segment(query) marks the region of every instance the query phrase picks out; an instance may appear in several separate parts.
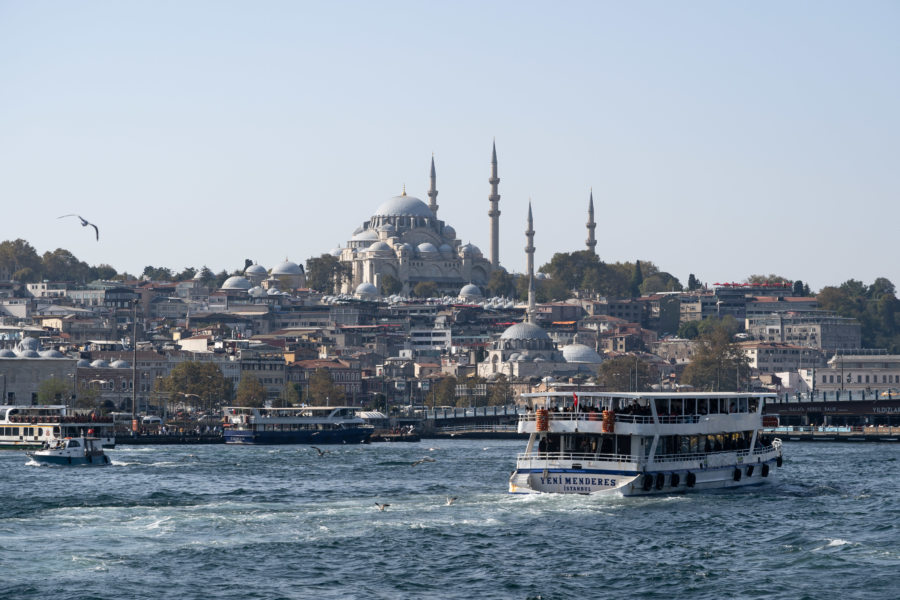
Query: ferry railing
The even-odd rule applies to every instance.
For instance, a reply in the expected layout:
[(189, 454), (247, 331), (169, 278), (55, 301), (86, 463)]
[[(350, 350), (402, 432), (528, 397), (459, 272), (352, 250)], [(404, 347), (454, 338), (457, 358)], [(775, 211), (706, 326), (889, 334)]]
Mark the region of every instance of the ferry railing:
[(527, 452), (517, 454), (517, 461), (591, 461), (614, 462), (637, 462), (637, 457), (633, 455), (623, 455), (611, 453), (580, 453), (558, 452)]
[(448, 426), (435, 428), (435, 432), (440, 433), (469, 432), (491, 432), (514, 433), (518, 431), (516, 425), (476, 425), (468, 426), (463, 425), (459, 426)]
[(701, 461), (711, 456), (724, 455), (724, 454), (733, 455), (740, 457), (744, 457), (767, 454), (776, 450), (774, 445), (762, 446), (753, 449), (727, 450), (723, 450), (711, 452), (697, 452), (657, 455), (653, 457), (653, 462), (672, 462), (695, 461)]

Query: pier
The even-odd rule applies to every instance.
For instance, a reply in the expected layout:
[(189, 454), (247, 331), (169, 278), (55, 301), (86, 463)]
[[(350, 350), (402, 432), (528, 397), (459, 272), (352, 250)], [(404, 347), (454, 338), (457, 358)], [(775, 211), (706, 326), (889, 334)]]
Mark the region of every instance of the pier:
[(825, 442), (883, 442), (887, 443), (900, 442), (900, 427), (880, 426), (859, 427), (855, 426), (836, 427), (824, 426), (815, 427), (804, 426), (764, 428), (763, 432), (778, 437), (784, 441)]

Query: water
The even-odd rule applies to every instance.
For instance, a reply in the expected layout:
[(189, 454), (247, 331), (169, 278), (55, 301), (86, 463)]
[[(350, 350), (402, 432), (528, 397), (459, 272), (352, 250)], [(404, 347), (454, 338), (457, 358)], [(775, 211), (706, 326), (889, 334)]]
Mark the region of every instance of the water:
[[(894, 569), (900, 566), (900, 462), (900, 448), (889, 444), (785, 444), (786, 460), (773, 485), (728, 492), (637, 499), (577, 496), (509, 496), (504, 491), (520, 441), (426, 440), (420, 443), (332, 447), (323, 458), (308, 446), (274, 447), (182, 446), (124, 447), (110, 451), (113, 467), (71, 469), (30, 466), (21, 452), (0, 452), (0, 598), (131, 599), (272, 598), (594, 598), (631, 596), (651, 598), (897, 597)], [(413, 467), (411, 463), (426, 456), (436, 459)], [(375, 502), (391, 504), (381, 513)], [(445, 498), (458, 497), (449, 507)]]

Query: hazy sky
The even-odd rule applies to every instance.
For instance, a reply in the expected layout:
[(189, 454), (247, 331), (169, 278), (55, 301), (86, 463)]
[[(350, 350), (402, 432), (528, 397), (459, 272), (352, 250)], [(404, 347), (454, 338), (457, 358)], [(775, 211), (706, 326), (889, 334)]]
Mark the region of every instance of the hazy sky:
[[(406, 190), (427, 202), (429, 162), (435, 154), (441, 218), (488, 255), (490, 150), (496, 138), (500, 175), (501, 263), (512, 271), (523, 271), (527, 201), (533, 199), (537, 266), (556, 253), (584, 249), (587, 202), (593, 186), (599, 253), (603, 261), (650, 260), (685, 283), (692, 272), (703, 282), (741, 281), (752, 274), (776, 273), (821, 288), (853, 277), (869, 283), (881, 275), (900, 285), (900, 34), (900, 2), (884, 2), (375, 2), (25, 1), (0, 1), (0, 240), (25, 238), (41, 253), (61, 246), (87, 262), (140, 274), (144, 266), (240, 268), (248, 257), (269, 268), (287, 258), (299, 263), (343, 244), (383, 201)], [(74, 211), (100, 226), (100, 243), (73, 219), (56, 219)]]

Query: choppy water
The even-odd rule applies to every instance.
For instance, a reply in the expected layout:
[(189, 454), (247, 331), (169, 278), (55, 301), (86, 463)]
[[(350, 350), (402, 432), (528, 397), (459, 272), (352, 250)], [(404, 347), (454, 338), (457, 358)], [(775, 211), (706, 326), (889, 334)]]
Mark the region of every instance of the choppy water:
[[(110, 451), (113, 467), (71, 469), (30, 466), (21, 452), (0, 452), (0, 598), (192, 599), (197, 598), (600, 598), (604, 597), (691, 598), (891, 598), (900, 595), (895, 573), (900, 563), (900, 483), (899, 448), (888, 444), (785, 444), (786, 460), (773, 485), (730, 492), (639, 499), (577, 496), (508, 496), (504, 490), (520, 441), (424, 441), (420, 443), (333, 447), (323, 458), (307, 446), (275, 447), (176, 446), (124, 447)], [(436, 460), (413, 467), (410, 463), (427, 456)], [(383, 513), (374, 503), (391, 503)], [(448, 507), (448, 495), (459, 499)]]

